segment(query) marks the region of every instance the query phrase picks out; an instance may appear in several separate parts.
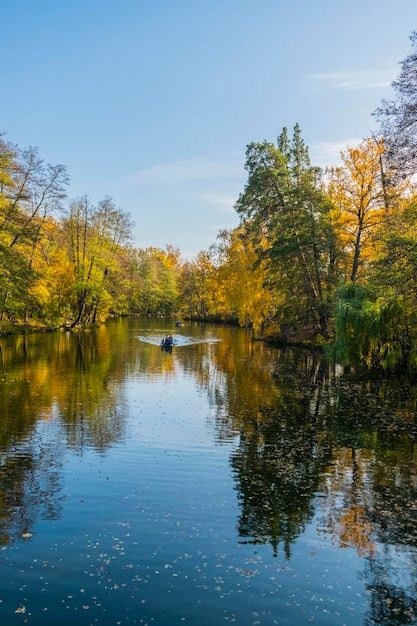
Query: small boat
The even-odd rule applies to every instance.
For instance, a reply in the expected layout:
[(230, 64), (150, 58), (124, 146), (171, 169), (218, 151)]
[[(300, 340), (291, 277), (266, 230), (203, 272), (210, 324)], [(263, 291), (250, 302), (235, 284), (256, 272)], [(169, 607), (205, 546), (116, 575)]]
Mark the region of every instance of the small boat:
[(161, 342), (161, 348), (167, 352), (172, 352), (172, 348), (174, 344), (174, 341), (172, 335), (168, 335), (170, 336), (166, 336)]

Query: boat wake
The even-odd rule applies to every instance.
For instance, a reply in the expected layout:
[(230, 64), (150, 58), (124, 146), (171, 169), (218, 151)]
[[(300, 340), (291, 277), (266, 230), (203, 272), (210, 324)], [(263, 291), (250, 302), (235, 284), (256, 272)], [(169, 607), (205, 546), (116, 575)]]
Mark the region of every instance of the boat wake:
[[(174, 347), (182, 347), (205, 343), (218, 343), (222, 339), (201, 337), (202, 338), (180, 335), (172, 334)], [(166, 334), (160, 333), (161, 334), (141, 335), (137, 336), (137, 340), (157, 346), (161, 346), (162, 341), (166, 336)]]

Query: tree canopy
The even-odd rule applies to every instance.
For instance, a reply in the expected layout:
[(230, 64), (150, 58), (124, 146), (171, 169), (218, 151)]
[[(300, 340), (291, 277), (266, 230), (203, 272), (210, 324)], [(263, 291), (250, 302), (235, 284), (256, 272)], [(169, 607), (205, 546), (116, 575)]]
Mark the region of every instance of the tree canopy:
[(256, 336), (286, 343), (312, 341), (325, 347), (339, 362), (374, 368), (417, 370), (417, 260), (417, 197), (414, 175), (417, 171), (417, 31), (410, 36), (413, 50), (401, 64), (400, 76), (393, 83), (394, 99), (384, 100), (375, 115), (381, 125), (378, 132), (342, 152), (339, 166), (323, 169), (313, 166), (299, 124), (295, 124), (290, 134), (285, 126), (275, 141), (253, 141), (247, 145), (245, 163), (247, 181), (234, 206), (241, 221), (236, 229), (222, 230), (209, 250), (198, 252), (193, 260), (182, 260), (180, 251), (169, 244), (164, 251), (150, 246), (143, 250), (132, 245), (132, 220), (108, 195), (94, 205), (87, 195), (71, 200), (67, 196), (68, 177), (65, 166), (46, 164), (36, 148), (21, 149), (0, 138), (0, 332), (20, 324), (36, 324), (53, 327), (71, 327), (100, 322), (114, 314), (172, 315), (234, 323), (250, 328)]
[(397, 165), (398, 169), (404, 177), (417, 172), (417, 31), (413, 31), (410, 37), (412, 51), (401, 63), (401, 70), (396, 80), (392, 82), (395, 97), (391, 99), (384, 99), (375, 114), (379, 122), (388, 147), (388, 156), (391, 162)]

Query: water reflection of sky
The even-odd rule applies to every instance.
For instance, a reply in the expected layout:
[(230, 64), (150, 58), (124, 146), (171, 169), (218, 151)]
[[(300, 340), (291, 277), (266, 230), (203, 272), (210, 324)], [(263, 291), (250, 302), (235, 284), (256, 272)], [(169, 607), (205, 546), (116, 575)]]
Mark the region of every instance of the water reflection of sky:
[(131, 408), (130, 437), (139, 441), (144, 441), (170, 448), (179, 446), (186, 449), (200, 447), (212, 447), (215, 435), (211, 409), (207, 404), (207, 400), (200, 387), (192, 374), (187, 375), (183, 372), (174, 376), (165, 377), (163, 373), (150, 379), (142, 372), (141, 377), (141, 382), (132, 379), (126, 382), (126, 397)]
[[(398, 534), (378, 532), (378, 522), (400, 523), (403, 505), (410, 517), (415, 472), (407, 455), (404, 476), (391, 454), (396, 432), (384, 444), (388, 451), (370, 448), (381, 433), (371, 425), (365, 430), (369, 406), (381, 410), (381, 394), (346, 385), (352, 396), (371, 399), (356, 421), (345, 424), (352, 399), (330, 393), (314, 367), (314, 356), (299, 364), (279, 351), (264, 351), (263, 345), (248, 342), (246, 333), (222, 328), (220, 343), (214, 326), (192, 335), (188, 328), (174, 329), (179, 350), (165, 356), (159, 344), (170, 329), (140, 326), (131, 335), (103, 336), (102, 343), (91, 333), (73, 339), (74, 354), (62, 349), (57, 360), (35, 345), (31, 367), (25, 358), (31, 347), (30, 337), (15, 370), (10, 367), (1, 428), (0, 470), (3, 542), (0, 551), (0, 624), (67, 625), (78, 624), (181, 624), (212, 626), (224, 623), (294, 626), (363, 626), (411, 623), (415, 589), (416, 558), (411, 517), (402, 546), (395, 544)], [(403, 618), (395, 611), (382, 618), (383, 611), (405, 593), (411, 609)], [(384, 518), (378, 508), (385, 505), (391, 493), (403, 497), (395, 500), (395, 517)], [(353, 451), (355, 440), (365, 441), (364, 448)], [(313, 393), (317, 411), (310, 411)], [(16, 376), (24, 371), (23, 385)]]

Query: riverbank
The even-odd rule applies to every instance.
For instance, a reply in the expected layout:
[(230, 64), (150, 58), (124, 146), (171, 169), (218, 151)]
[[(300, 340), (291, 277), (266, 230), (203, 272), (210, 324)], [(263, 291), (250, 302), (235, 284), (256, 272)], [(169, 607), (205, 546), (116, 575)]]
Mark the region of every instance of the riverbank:
[(57, 327), (52, 327), (32, 322), (0, 322), (0, 336), (7, 336), (23, 334), (29, 334), (39, 332), (48, 332), (58, 330), (60, 329)]

